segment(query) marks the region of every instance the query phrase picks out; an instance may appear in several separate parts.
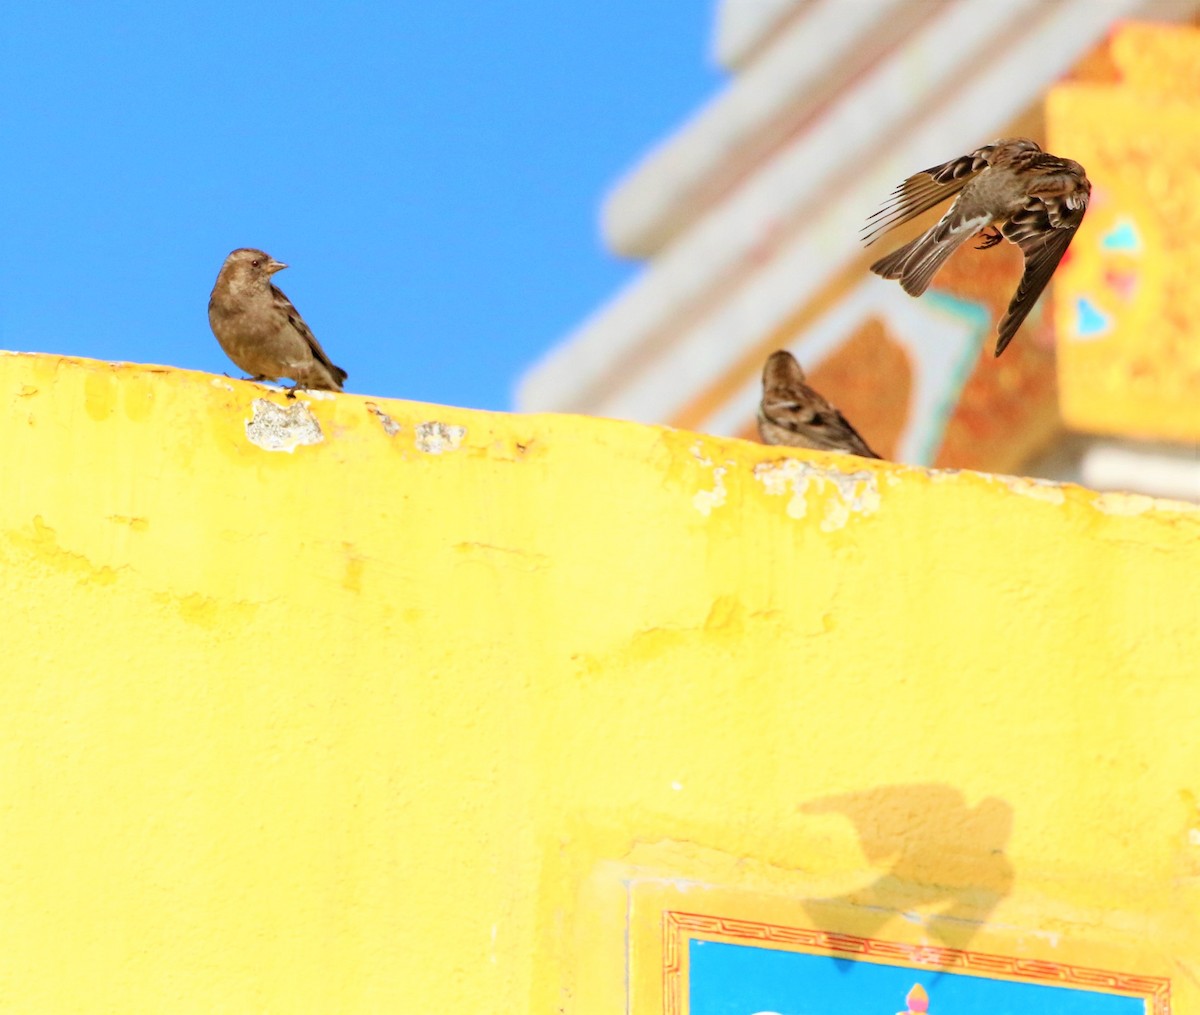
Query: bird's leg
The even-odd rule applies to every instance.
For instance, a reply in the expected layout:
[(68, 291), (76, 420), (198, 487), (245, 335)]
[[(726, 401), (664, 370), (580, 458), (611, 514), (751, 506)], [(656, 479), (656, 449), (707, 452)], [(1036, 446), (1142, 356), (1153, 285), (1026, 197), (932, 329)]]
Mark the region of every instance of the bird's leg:
[(981, 241), (974, 249), (983, 250), (989, 249), (999, 243), (1003, 238), (1002, 233), (992, 225), (984, 228), (978, 235)]

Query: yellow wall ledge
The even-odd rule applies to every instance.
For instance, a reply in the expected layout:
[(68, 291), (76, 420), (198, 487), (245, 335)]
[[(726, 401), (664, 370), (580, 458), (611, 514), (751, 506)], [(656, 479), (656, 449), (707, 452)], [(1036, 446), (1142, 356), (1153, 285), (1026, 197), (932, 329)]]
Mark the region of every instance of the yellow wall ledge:
[[(617, 422), (558, 416), (511, 416), (353, 396), (285, 398), (255, 385), (178, 370), (1, 354), (3, 679), (0, 683), (0, 1007), (10, 1011), (623, 1012), (627, 960), (621, 870), (657, 870), (763, 903), (775, 919), (826, 920), (806, 896), (844, 894), (890, 869), (900, 887), (983, 886), (970, 946), (1170, 977), (1179, 1012), (1200, 1010), (1200, 604), (1200, 513), (1180, 505), (977, 474), (936, 473)], [(905, 921), (872, 932), (920, 938)]]

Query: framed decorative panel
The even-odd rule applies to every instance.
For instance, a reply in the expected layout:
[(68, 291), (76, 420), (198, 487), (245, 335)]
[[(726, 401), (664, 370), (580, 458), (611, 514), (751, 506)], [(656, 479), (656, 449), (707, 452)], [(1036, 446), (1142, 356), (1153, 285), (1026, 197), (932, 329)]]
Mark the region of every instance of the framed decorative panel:
[(832, 932), (677, 911), (663, 912), (663, 1015), (821, 1015), (847, 1012), (893, 1014), (901, 1004), (912, 1004), (910, 1011), (946, 1015), (971, 1012), (992, 1015), (1167, 1015), (1170, 1010), (1170, 985), (1168, 979), (1041, 960), (933, 946), (913, 945)]
[[(594, 967), (586, 995), (605, 999), (599, 1010), (620, 1010), (629, 1015), (965, 1015), (1172, 1015), (1172, 975), (1182, 967), (1171, 959), (1171, 943), (1143, 933), (1133, 934), (1070, 912), (1041, 896), (1006, 902), (979, 919), (948, 916), (926, 902), (862, 905), (829, 895), (829, 878), (804, 878), (796, 884), (742, 888), (628, 871), (605, 890), (609, 923), (593, 928), (614, 945), (623, 940), (624, 968), (617, 966), (615, 949), (602, 964), (599, 937), (591, 936), (585, 965)], [(948, 922), (958, 925), (953, 945), (946, 944)]]

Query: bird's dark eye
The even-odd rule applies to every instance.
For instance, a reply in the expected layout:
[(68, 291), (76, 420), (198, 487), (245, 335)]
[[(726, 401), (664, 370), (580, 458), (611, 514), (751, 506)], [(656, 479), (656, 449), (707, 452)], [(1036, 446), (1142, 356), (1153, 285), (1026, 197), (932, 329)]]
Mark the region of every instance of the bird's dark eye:
[(251, 261), (253, 267), (260, 267), (260, 262), (257, 258)]

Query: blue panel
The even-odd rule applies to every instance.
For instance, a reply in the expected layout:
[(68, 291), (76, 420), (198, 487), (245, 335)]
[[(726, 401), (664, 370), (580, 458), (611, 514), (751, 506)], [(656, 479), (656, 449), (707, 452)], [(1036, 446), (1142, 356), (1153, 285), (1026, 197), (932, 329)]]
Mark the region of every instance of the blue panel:
[(1141, 242), (1136, 228), (1130, 220), (1122, 219), (1111, 231), (1101, 238), (1101, 249), (1136, 252), (1141, 250)]
[(1078, 336), (1087, 338), (1097, 336), (1111, 330), (1111, 322), (1108, 316), (1101, 311), (1084, 297), (1078, 297), (1076, 301), (1076, 321), (1075, 326)]
[(1001, 981), (954, 973), (914, 969), (735, 944), (690, 940), (689, 1015), (755, 1015), (760, 1012), (787, 1015), (894, 1015), (905, 1008), (905, 996), (915, 983), (921, 983), (930, 994), (929, 1015), (1123, 1015), (1146, 1015), (1147, 1007), (1143, 1000), (1063, 987)]

